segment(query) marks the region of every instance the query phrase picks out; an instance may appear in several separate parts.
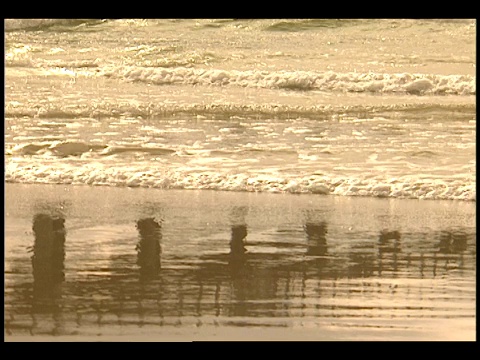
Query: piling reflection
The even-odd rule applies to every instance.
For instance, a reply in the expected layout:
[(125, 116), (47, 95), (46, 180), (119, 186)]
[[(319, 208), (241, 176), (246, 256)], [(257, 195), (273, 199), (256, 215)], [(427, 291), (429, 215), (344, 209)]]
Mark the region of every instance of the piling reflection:
[(327, 226), (326, 222), (322, 222), (318, 223), (305, 223), (305, 230), (307, 237), (307, 250), (306, 254), (310, 256), (325, 256), (327, 253), (327, 241), (326, 237), (327, 231)]
[[(366, 242), (353, 245), (351, 250), (348, 254), (348, 265), (346, 269), (346, 276), (351, 279), (360, 278), (368, 278), (374, 275), (377, 271), (381, 274), (382, 265), (377, 264), (377, 258), (379, 264), (381, 261), (375, 256), (374, 249), (374, 244), (371, 242)], [(340, 271), (340, 277), (343, 272), (344, 271)]]
[(162, 236), (161, 229), (161, 225), (153, 218), (145, 218), (137, 221), (136, 226), (139, 232), (139, 241), (136, 247), (137, 253), (137, 263), (140, 268), (140, 279), (143, 281), (154, 279), (158, 276), (161, 266), (160, 253), (161, 255), (161, 240)]
[(467, 249), (467, 234), (461, 232), (441, 231), (439, 238), (440, 238), (438, 246), (440, 253), (449, 254), (459, 254), (463, 252)]
[(304, 278), (316, 277), (321, 278), (330, 277), (331, 270), (328, 265), (329, 261), (327, 257), (328, 253), (327, 240), (327, 222), (323, 221), (315, 221), (310, 219), (305, 223), (304, 228), (306, 242), (306, 246), (305, 257), (300, 261), (287, 266), (289, 273), (301, 270)]
[[(229, 312), (232, 316), (247, 316), (247, 308), (245, 301), (249, 296), (247, 282), (249, 268), (245, 266), (247, 261), (246, 253), (247, 251), (245, 247), (244, 240), (247, 235), (247, 229), (246, 225), (231, 225), (231, 232), (230, 248), (229, 259), (229, 266), (231, 275), (231, 279), (233, 291), (233, 297), (235, 300), (234, 305), (230, 307)], [(219, 269), (217, 270), (221, 271), (223, 270)]]
[(44, 300), (52, 300), (61, 297), (60, 286), (64, 280), (65, 242), (65, 234), (64, 219), (43, 214), (35, 214), (33, 221), (33, 226), (34, 240), (32, 261), (33, 275), (34, 282), (33, 287), (34, 305), (40, 307), (50, 305)]
[(235, 206), (230, 213), (231, 231), (229, 246), (230, 251), (228, 261), (231, 273), (234, 277), (241, 274), (244, 267), (247, 261), (247, 249), (245, 245), (246, 238), (248, 234), (246, 222), (246, 216), (248, 212), (248, 208), (244, 207), (239, 207)]
[[(336, 318), (358, 318), (362, 314), (356, 306), (358, 302), (371, 301), (369, 306), (381, 313), (386, 313), (381, 304), (390, 302), (393, 296), (403, 296), (421, 302), (437, 289), (424, 289), (425, 295), (419, 294), (417, 282), (408, 283), (412, 279), (443, 278), (455, 270), (457, 277), (465, 277), (475, 269), (475, 234), (470, 230), (445, 230), (428, 233), (402, 233), (397, 229), (381, 229), (368, 232), (343, 234), (320, 213), (309, 213), (302, 224), (276, 229), (272, 226), (259, 229), (248, 225), (248, 208), (233, 207), (227, 222), (216, 228), (215, 248), (208, 246), (213, 238), (192, 239), (193, 230), (187, 235), (175, 231), (177, 238), (170, 239), (171, 234), (159, 220), (149, 216), (137, 220), (135, 226), (138, 236), (103, 243), (106, 248), (94, 252), (81, 246), (67, 248), (71, 263), (65, 269), (65, 227), (63, 218), (40, 214), (34, 216), (33, 302), (25, 288), (33, 286), (21, 277), (12, 276), (5, 299), (8, 331), (29, 327), (39, 334), (48, 327), (39, 328), (37, 314), (49, 312), (43, 319), (59, 332), (71, 330), (121, 326), (179, 326), (194, 321), (197, 327), (214, 319), (223, 319), (221, 323), (236, 326), (288, 326), (288, 319), (304, 317), (308, 319)], [(390, 286), (392, 279), (404, 281), (404, 287), (394, 290)], [(60, 311), (53, 306), (60, 297), (66, 306)], [(403, 308), (398, 314), (411, 313), (412, 309)], [(467, 293), (461, 293), (461, 298), (469, 297)], [(205, 253), (190, 250), (206, 249)], [(25, 311), (26, 303), (33, 310)]]
[(378, 245), (378, 272), (380, 275), (385, 271), (391, 271), (394, 275), (398, 272), (399, 268), (398, 261), (399, 263), (399, 254), (401, 251), (401, 244), (400, 242), (401, 236), (400, 232), (396, 230), (390, 231), (386, 230), (382, 230), (379, 236)]
[(246, 239), (247, 233), (247, 229), (246, 225), (233, 225), (231, 228), (230, 254), (230, 264), (234, 269), (241, 267), (245, 263), (246, 257), (246, 248), (244, 242), (245, 237)]
[(401, 236), (400, 232), (396, 230), (392, 231), (383, 230), (380, 234), (378, 242), (380, 257), (382, 254), (389, 253), (398, 254), (400, 251), (400, 240)]

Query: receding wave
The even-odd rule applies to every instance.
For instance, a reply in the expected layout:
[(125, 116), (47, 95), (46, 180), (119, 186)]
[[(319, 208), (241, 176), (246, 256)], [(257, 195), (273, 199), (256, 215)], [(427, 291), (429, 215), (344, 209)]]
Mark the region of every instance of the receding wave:
[(201, 189), (225, 191), (267, 192), (276, 193), (311, 194), (350, 196), (444, 200), (459, 200), (476, 201), (476, 184), (469, 179), (445, 179), (425, 178), (425, 176), (403, 176), (394, 179), (380, 175), (374, 178), (365, 179), (313, 173), (301, 176), (291, 174), (282, 176), (252, 171), (217, 171), (201, 169), (152, 167), (152, 163), (144, 162), (112, 166), (106, 163), (96, 162), (85, 162), (79, 165), (59, 161), (41, 164), (24, 164), (20, 161), (9, 161), (6, 163), (5, 180), (9, 183), (40, 183), (109, 186), (138, 187), (169, 189)]
[(211, 115), (221, 115), (227, 118), (233, 116), (269, 116), (273, 115), (279, 118), (289, 118), (293, 116), (312, 117), (322, 117), (337, 114), (352, 114), (402, 112), (418, 112), (453, 111), (470, 115), (476, 112), (476, 103), (461, 104), (415, 103), (380, 105), (351, 105), (345, 106), (323, 105), (306, 106), (300, 105), (273, 104), (269, 103), (261, 104), (213, 103), (150, 102), (146, 103), (134, 103), (105, 101), (101, 102), (63, 105), (59, 103), (55, 105), (51, 104), (38, 104), (34, 107), (28, 106), (28, 103), (22, 104), (7, 101), (5, 105), (4, 114), (6, 118), (19, 118), (24, 117), (48, 119), (55, 118), (65, 119), (88, 118), (121, 118), (125, 117), (156, 118), (181, 114), (194, 116)]
[(349, 19), (301, 19), (295, 20), (281, 20), (277, 21), (270, 25), (269, 25), (264, 28), (265, 31), (279, 31), (292, 32), (310, 30), (320, 28), (334, 28), (355, 25), (361, 20)]
[(476, 91), (476, 77), (465, 75), (432, 75), (403, 73), (395, 74), (371, 73), (360, 73), (352, 72), (348, 73), (304, 71), (267, 71), (251, 70), (245, 71), (231, 70), (188, 68), (184, 67), (170, 68), (123, 66), (103, 70), (102, 75), (113, 78), (117, 78), (129, 81), (143, 82), (158, 85), (182, 84), (183, 85), (232, 86), (280, 89), (329, 91), (334, 92), (394, 93), (418, 95), (432, 94), (437, 95), (447, 94), (452, 95), (474, 95)]
[(95, 19), (5, 19), (4, 25), (5, 31), (30, 30), (43, 30), (54, 27), (58, 26), (67, 27), (75, 27), (84, 24), (96, 24), (104, 21), (103, 20)]
[(34, 143), (20, 144), (10, 149), (6, 149), (6, 155), (22, 156), (27, 155), (42, 155), (47, 154), (58, 157), (76, 156), (80, 156), (86, 153), (96, 152), (100, 156), (106, 156), (124, 153), (131, 153), (135, 152), (140, 153), (144, 153), (152, 155), (162, 155), (174, 153), (175, 151), (167, 148), (155, 147), (148, 147), (128, 145), (124, 146), (112, 146), (97, 144), (91, 144), (80, 141), (55, 141), (51, 142)]

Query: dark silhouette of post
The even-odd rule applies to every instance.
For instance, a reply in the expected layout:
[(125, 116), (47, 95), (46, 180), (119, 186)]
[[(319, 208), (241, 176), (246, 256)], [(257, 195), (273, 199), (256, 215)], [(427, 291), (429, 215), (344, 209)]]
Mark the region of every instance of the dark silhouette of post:
[(140, 280), (148, 280), (156, 278), (158, 276), (161, 266), (160, 253), (161, 255), (161, 248), (160, 244), (162, 236), (161, 231), (161, 225), (153, 218), (138, 219), (136, 226), (139, 232), (140, 240), (136, 247), (138, 254), (137, 263), (140, 267)]
[[(381, 230), (378, 242), (379, 260), (379, 266), (378, 270), (380, 275), (383, 270), (391, 270), (396, 274), (398, 270), (398, 255), (401, 251), (400, 242), (401, 236), (400, 232), (396, 230), (393, 231)], [(387, 259), (387, 265), (388, 263), (388, 259), (390, 256), (391, 253), (392, 266), (390, 269), (388, 268), (384, 269), (383, 260)]]
[[(384, 230), (380, 232), (379, 241), (379, 249), (380, 253), (395, 253), (393, 254), (400, 252), (400, 244), (399, 242), (401, 238), (401, 236), (400, 232), (396, 230), (392, 231), (388, 231)], [(393, 245), (392, 243), (391, 239), (392, 241), (393, 239)]]
[(229, 261), (233, 273), (237, 273), (243, 266), (246, 260), (246, 250), (244, 241), (247, 236), (247, 228), (245, 218), (248, 211), (248, 207), (242, 206), (234, 206), (231, 211), (230, 218), (231, 216), (231, 235)]
[(32, 263), (34, 284), (33, 285), (33, 294), (35, 300), (41, 300), (58, 298), (60, 294), (59, 286), (64, 280), (65, 240), (65, 234), (64, 219), (54, 217), (44, 214), (35, 214), (33, 221), (34, 243), (33, 250)]
[(467, 235), (461, 232), (442, 231), (440, 235), (440, 240), (438, 245), (439, 249), (439, 252), (446, 254), (459, 254), (467, 249)]
[(323, 256), (327, 254), (327, 242), (326, 238), (327, 230), (327, 224), (324, 222), (317, 223), (305, 223), (305, 230), (307, 237), (307, 255), (312, 256)]
[(246, 225), (232, 225), (231, 230), (230, 253), (230, 264), (235, 268), (241, 267), (245, 260), (245, 256), (246, 250), (245, 246), (244, 241), (247, 235), (247, 229)]
[(248, 281), (249, 268), (246, 264), (247, 258), (244, 240), (247, 235), (247, 226), (244, 224), (238, 224), (234, 225), (231, 225), (231, 235), (229, 259), (229, 264), (233, 289), (233, 297), (235, 300), (230, 310), (233, 316), (246, 316), (248, 307), (245, 301), (248, 296), (249, 292), (254, 285)]

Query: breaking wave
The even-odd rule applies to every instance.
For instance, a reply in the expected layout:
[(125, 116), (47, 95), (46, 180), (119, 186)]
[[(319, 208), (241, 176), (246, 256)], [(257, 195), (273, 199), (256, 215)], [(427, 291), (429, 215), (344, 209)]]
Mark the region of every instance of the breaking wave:
[(6, 150), (6, 155), (18, 155), (22, 156), (27, 155), (43, 155), (48, 154), (52, 156), (64, 157), (71, 156), (80, 156), (86, 153), (95, 152), (102, 156), (106, 156), (130, 152), (141, 152), (153, 155), (161, 155), (174, 153), (176, 151), (166, 148), (134, 146), (111, 146), (95, 144), (89, 144), (84, 142), (64, 141), (53, 141), (55, 142), (32, 143), (22, 144)]
[(181, 114), (198, 116), (219, 114), (226, 117), (235, 116), (274, 116), (280, 118), (288, 118), (294, 116), (315, 117), (329, 116), (335, 114), (352, 114), (402, 112), (423, 112), (446, 111), (466, 112), (470, 115), (475, 112), (476, 104), (462, 104), (408, 103), (381, 105), (355, 105), (345, 106), (323, 105), (306, 106), (302, 105), (289, 105), (277, 103), (254, 104), (220, 103), (186, 103), (165, 101), (142, 103), (135, 103), (104, 101), (67, 105), (37, 104), (33, 107), (28, 104), (21, 104), (14, 102), (6, 102), (4, 112), (5, 118), (19, 118), (24, 117), (49, 119), (54, 118), (70, 119), (81, 118), (121, 118), (126, 117), (159, 118)]
[(127, 67), (115, 67), (103, 70), (102, 75), (123, 80), (149, 83), (157, 85), (166, 85), (177, 84), (226, 86), (230, 85), (244, 87), (302, 90), (310, 90), (342, 92), (396, 93), (418, 95), (428, 94), (439, 95), (447, 94), (456, 95), (476, 95), (476, 77), (465, 75), (433, 75), (401, 73), (397, 74), (365, 73), (338, 73), (331, 71), (324, 72), (304, 71), (266, 71), (250, 70), (246, 71), (230, 70), (189, 68), (185, 67), (169, 68), (125, 66)]
[(96, 24), (104, 21), (103, 20), (95, 19), (4, 19), (4, 27), (5, 31), (32, 30), (44, 30), (53, 27), (57, 26), (68, 27), (75, 27), (84, 24)]
[[(459, 200), (476, 201), (476, 185), (469, 179), (436, 179), (432, 177), (417, 175), (394, 178), (378, 176), (374, 178), (365, 178), (345, 177), (315, 172), (307, 175), (282, 174), (281, 176), (254, 171), (244, 172), (232, 170), (217, 171), (209, 169), (153, 167), (151, 162), (139, 162), (112, 166), (106, 163), (86, 161), (79, 159), (77, 163), (69, 164), (56, 161), (42, 164), (24, 164), (13, 160), (6, 164), (5, 180), (9, 183), (40, 183), (109, 186), (155, 188), (166, 189), (200, 189), (224, 191), (236, 191), (305, 194), (310, 194), (375, 197), (444, 200)], [(164, 151), (166, 156), (178, 156), (175, 152)]]

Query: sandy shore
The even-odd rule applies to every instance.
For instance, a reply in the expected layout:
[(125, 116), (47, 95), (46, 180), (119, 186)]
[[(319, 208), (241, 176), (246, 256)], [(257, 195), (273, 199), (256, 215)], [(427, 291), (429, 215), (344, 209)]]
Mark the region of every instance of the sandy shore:
[(471, 331), (472, 325), (472, 320), (466, 320), (459, 322), (455, 327), (444, 328), (449, 326), (448, 321), (440, 320), (438, 321), (426, 321), (424, 329), (416, 330), (373, 328), (369, 329), (364, 328), (350, 329), (333, 327), (329, 329), (322, 328), (321, 331), (314, 328), (279, 329), (273, 328), (250, 328), (246, 329), (224, 326), (220, 327), (182, 328), (168, 327), (161, 329), (156, 329), (153, 334), (137, 328), (136, 333), (131, 333), (124, 335), (81, 335), (53, 336), (39, 335), (33, 336), (27, 335), (5, 336), (5, 341), (10, 342), (186, 342), (209, 341), (365, 341), (476, 341), (476, 333)]
[[(457, 340), (475, 340), (475, 251), (469, 251), (475, 247), (475, 203), (458, 201), (432, 201), (337, 197), (333, 196), (139, 189), (78, 186), (6, 184), (5, 253), (6, 290), (5, 341), (100, 341), (104, 342), (189, 341), (242, 341)], [(63, 308), (58, 328), (58, 315), (37, 314), (30, 296), (22, 295), (37, 279), (32, 274), (31, 250), (33, 242), (32, 222), (38, 215), (64, 218), (66, 237), (65, 255), (62, 266), (65, 276), (62, 293)], [(161, 225), (161, 272), (164, 296), (156, 290), (133, 302), (124, 302), (124, 314), (110, 313), (110, 306), (116, 306), (117, 286), (133, 296), (146, 287), (138, 288), (136, 251), (139, 219), (156, 219)], [(251, 280), (242, 284), (222, 271), (229, 270), (223, 263), (236, 230), (243, 226), (247, 234), (245, 245)], [(313, 267), (303, 252), (309, 242), (319, 238), (318, 228), (325, 228), (328, 264)], [(152, 309), (161, 306), (166, 318), (183, 320), (182, 326), (159, 326), (146, 323), (142, 311), (151, 303), (149, 296), (163, 296)], [(441, 252), (446, 234), (452, 239), (466, 239), (465, 247)], [(380, 234), (397, 234), (399, 241), (384, 247)], [(203, 266), (211, 273), (199, 283), (195, 280)], [(126, 272), (129, 277), (117, 284), (108, 279)], [(267, 319), (273, 326), (248, 326), (259, 319)], [(247, 325), (229, 326), (233, 314)], [(203, 320), (202, 327), (189, 320), (188, 316)], [(99, 308), (103, 316), (118, 319), (110, 322), (99, 317)], [(247, 302), (239, 309), (239, 293)], [(316, 231), (316, 235), (309, 235), (308, 226)], [(318, 246), (307, 251), (321, 251)], [(268, 288), (273, 280), (276, 288)]]
[[(340, 223), (348, 221), (353, 225), (364, 226), (363, 221), (368, 220), (368, 226), (388, 226), (396, 223), (406, 229), (424, 227), (432, 229), (467, 223), (470, 227), (474, 223), (476, 212), (476, 203), (469, 201), (398, 199), (390, 198), (352, 197), (329, 195), (302, 194), (304, 195), (198, 190), (164, 190), (139, 188), (76, 186), (34, 184), (5, 184), (5, 202), (7, 219), (24, 218), (29, 219), (40, 211), (61, 214), (72, 219), (96, 219), (96, 223), (113, 221), (115, 223), (157, 213), (162, 210), (179, 209), (188, 213), (187, 209), (202, 213), (207, 219), (223, 213), (231, 219), (230, 208), (248, 208), (252, 222), (257, 215), (262, 214), (262, 221), (274, 224), (292, 217), (303, 219), (306, 211), (311, 210), (328, 214), (330, 220)], [(382, 222), (378, 221), (381, 217), (386, 220)]]

